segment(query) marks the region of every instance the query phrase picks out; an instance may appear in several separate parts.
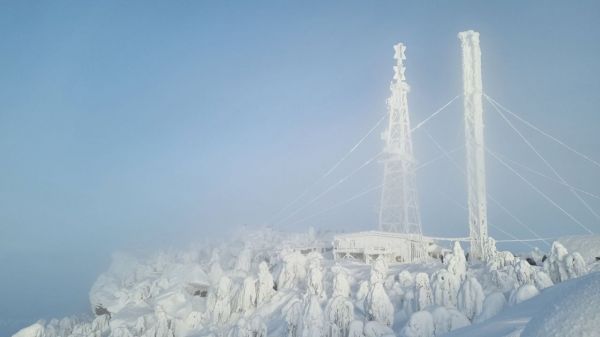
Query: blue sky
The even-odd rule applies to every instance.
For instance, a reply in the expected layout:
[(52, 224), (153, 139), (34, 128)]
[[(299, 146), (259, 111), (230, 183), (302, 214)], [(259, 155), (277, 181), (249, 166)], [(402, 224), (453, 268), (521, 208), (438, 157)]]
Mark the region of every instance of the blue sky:
[[(87, 293), (97, 274), (108, 266), (111, 252), (185, 243), (228, 233), (238, 225), (261, 225), (336, 162), (384, 113), (393, 62), (392, 44), (403, 41), (407, 46), (407, 77), (412, 89), (409, 98), (411, 117), (415, 124), (462, 91), (458, 31), (473, 29), (481, 32), (485, 92), (592, 158), (600, 159), (600, 141), (597, 134), (600, 81), (600, 6), (596, 2), (484, 1), (422, 2), (415, 1), (273, 2), (149, 2), (5, 1), (0, 4), (0, 269), (0, 321), (7, 322), (57, 316), (88, 310)], [(453, 203), (465, 201), (464, 178), (448, 161), (441, 161), (417, 173), (425, 233), (458, 236), (466, 234), (466, 213)], [(488, 159), (488, 190), (544, 237), (583, 232), (499, 165)], [(308, 225), (339, 230), (369, 229), (375, 227), (378, 193), (372, 193), (346, 206), (303, 223), (281, 226), (287, 230), (305, 230)], [(599, 171), (585, 162), (523, 129), (570, 183), (600, 194)], [(489, 147), (540, 170), (545, 169), (486, 104), (486, 136)], [(298, 216), (308, 216), (380, 182), (382, 167), (375, 163)], [(461, 104), (458, 100), (425, 128), (449, 149), (463, 143)], [(382, 144), (376, 131), (329, 179), (310, 193), (312, 197), (379, 151)], [(562, 188), (539, 179), (540, 186), (597, 233), (600, 223)], [(490, 205), (490, 221), (523, 239), (532, 235), (499, 210)], [(415, 155), (422, 163), (439, 154), (423, 132), (414, 134)], [(589, 199), (590, 205), (600, 210), (598, 199)], [(456, 153), (456, 159), (462, 166), (465, 153)], [(505, 239), (491, 228), (492, 235)]]

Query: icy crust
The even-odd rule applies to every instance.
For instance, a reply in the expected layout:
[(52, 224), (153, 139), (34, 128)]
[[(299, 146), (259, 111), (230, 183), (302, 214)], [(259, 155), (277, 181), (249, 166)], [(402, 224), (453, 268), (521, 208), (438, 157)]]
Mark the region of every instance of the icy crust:
[[(348, 260), (334, 261), (326, 247), (331, 238), (321, 233), (287, 234), (267, 230), (242, 232), (238, 238), (219, 245), (209, 244), (181, 251), (164, 251), (144, 256), (116, 254), (109, 270), (100, 276), (90, 291), (91, 308), (96, 317), (92, 319), (67, 318), (37, 323), (18, 332), (15, 337), (239, 337), (377, 337), (388, 336), (429, 337), (445, 335), (459, 329), (467, 336), (503, 336), (510, 333), (519, 333), (540, 308), (529, 305), (550, 294), (562, 294), (554, 289), (568, 289), (572, 279), (587, 273), (588, 267), (578, 253), (570, 252), (558, 242), (554, 243), (542, 266), (534, 266), (508, 252), (497, 252), (491, 238), (485, 261), (469, 264), (460, 243), (455, 243), (451, 252), (444, 257), (444, 263), (434, 259), (422, 263), (389, 265), (380, 257), (370, 265)], [(531, 336), (546, 336), (555, 323), (569, 318), (549, 310), (547, 314), (531, 320)], [(594, 312), (578, 307), (584, 304), (589, 308), (598, 307), (598, 298), (587, 294), (576, 298), (587, 299), (585, 303), (575, 300), (562, 304), (574, 313), (581, 310), (584, 318)], [(583, 333), (592, 327), (586, 321), (580, 324)]]

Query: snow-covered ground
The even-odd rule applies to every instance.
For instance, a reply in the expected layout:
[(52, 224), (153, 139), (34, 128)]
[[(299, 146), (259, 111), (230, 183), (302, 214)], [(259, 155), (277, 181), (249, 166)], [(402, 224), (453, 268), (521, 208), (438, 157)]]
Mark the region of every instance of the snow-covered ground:
[[(333, 261), (331, 251), (323, 244), (331, 241), (331, 235), (314, 233), (292, 234), (265, 230), (245, 231), (232, 241), (186, 249), (162, 251), (144, 256), (116, 254), (108, 271), (100, 275), (90, 292), (91, 318), (72, 317), (37, 323), (18, 332), (14, 337), (197, 337), (203, 336), (260, 337), (270, 336), (307, 337), (369, 337), (392, 336), (421, 337), (446, 336), (593, 336), (600, 331), (595, 311), (600, 305), (600, 273), (588, 271), (598, 269), (594, 248), (600, 246), (599, 238), (586, 238), (585, 257), (556, 242), (547, 254), (537, 251), (531, 254), (536, 266), (508, 252), (497, 252), (492, 239), (484, 262), (467, 263), (461, 244), (455, 243), (443, 262), (433, 259), (416, 264), (389, 265), (381, 258), (369, 265), (351, 260)], [(563, 240), (571, 248), (570, 240)]]

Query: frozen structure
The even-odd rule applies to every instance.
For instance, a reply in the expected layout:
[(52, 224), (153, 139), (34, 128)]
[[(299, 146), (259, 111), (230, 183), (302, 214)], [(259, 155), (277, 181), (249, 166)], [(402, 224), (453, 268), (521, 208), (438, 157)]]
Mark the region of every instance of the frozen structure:
[(470, 256), (479, 259), (483, 259), (487, 240), (487, 208), (486, 197), (484, 132), (482, 94), (483, 96), (481, 69), (481, 52), (479, 44), (479, 33), (471, 30), (457, 34), (461, 41), (462, 51), (464, 98), (464, 114), (467, 160), (468, 202), (469, 224), (471, 247)]
[(424, 258), (427, 255), (425, 247), (433, 246), (433, 241), (421, 235), (413, 234), (408, 234), (389, 232), (368, 231), (344, 234), (334, 235), (333, 247), (334, 259), (352, 259), (369, 263), (381, 256), (389, 263), (394, 263), (413, 262)]
[(406, 47), (401, 43), (394, 46), (396, 63), (393, 80), (390, 86), (391, 96), (388, 100), (389, 121), (387, 129), (382, 136), (385, 142), (384, 153), (384, 175), (379, 217), (379, 227), (380, 231), (410, 234), (418, 238), (422, 235), (416, 187), (415, 162), (412, 145), (410, 122), (408, 111), (407, 95), (409, 91), (409, 86), (406, 82), (404, 64)]

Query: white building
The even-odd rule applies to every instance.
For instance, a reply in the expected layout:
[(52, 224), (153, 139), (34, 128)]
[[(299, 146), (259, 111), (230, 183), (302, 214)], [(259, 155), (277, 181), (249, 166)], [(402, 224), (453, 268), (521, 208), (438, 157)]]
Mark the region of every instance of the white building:
[(354, 259), (368, 263), (382, 255), (390, 263), (399, 263), (420, 261), (427, 258), (429, 249), (434, 246), (433, 240), (418, 234), (410, 234), (375, 231), (366, 231), (364, 232), (359, 232), (335, 235), (333, 241), (333, 255), (336, 260), (343, 259)]

